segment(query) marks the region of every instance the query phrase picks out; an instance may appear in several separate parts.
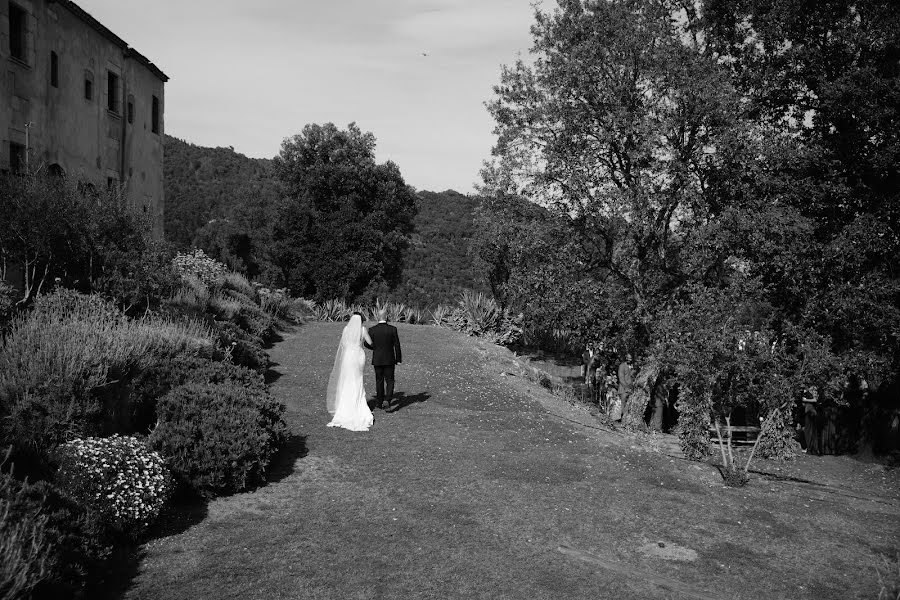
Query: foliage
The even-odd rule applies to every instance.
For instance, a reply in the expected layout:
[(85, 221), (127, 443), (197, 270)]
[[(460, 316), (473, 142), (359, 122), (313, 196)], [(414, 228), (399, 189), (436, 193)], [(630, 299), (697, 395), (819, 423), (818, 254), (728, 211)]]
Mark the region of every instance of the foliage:
[(252, 391), (261, 393), (265, 392), (265, 382), (262, 374), (250, 368), (229, 362), (218, 361), (190, 354), (180, 354), (155, 361), (153, 365), (139, 373), (131, 382), (130, 403), (135, 413), (134, 422), (136, 431), (148, 434), (157, 421), (157, 400), (176, 387), (188, 383), (222, 384), (228, 383), (247, 388)]
[(15, 288), (0, 278), (0, 331), (2, 331), (4, 323), (7, 323), (12, 316), (15, 303)]
[(185, 322), (152, 316), (138, 320), (128, 319), (113, 305), (98, 296), (88, 296), (65, 290), (58, 291), (38, 298), (31, 313), (19, 317), (13, 322), (0, 350), (0, 410), (4, 437), (20, 445), (46, 450), (72, 436), (86, 437), (100, 434), (112, 416), (105, 408), (101, 392), (108, 385), (145, 368), (156, 358), (187, 352), (198, 354), (210, 353), (214, 345), (209, 328), (195, 322)]
[(59, 468), (55, 479), (59, 487), (88, 510), (96, 512), (103, 521), (113, 528), (132, 534), (142, 531), (158, 516), (168, 498), (171, 487), (169, 472), (161, 456), (148, 448), (145, 442), (136, 438), (114, 435), (108, 438), (75, 439), (59, 447), (56, 452)]
[(11, 600), (27, 597), (38, 584), (49, 577), (48, 566), (50, 551), (46, 530), (47, 517), (38, 510), (14, 511), (15, 506), (25, 504), (23, 487), (7, 473), (0, 471), (0, 599)]
[(271, 160), (249, 158), (236, 152), (231, 148), (204, 148), (166, 135), (164, 156), (165, 206), (165, 231), (168, 240), (180, 249), (199, 247), (211, 257), (252, 278), (261, 277), (268, 280), (272, 267), (267, 254), (271, 236), (271, 225), (274, 220), (274, 210), (283, 193), (273, 173)]
[(403, 269), (399, 284), (386, 296), (392, 300), (414, 306), (431, 308), (439, 304), (454, 302), (465, 289), (485, 292), (489, 289), (475, 266), (474, 257), (468, 252), (472, 237), (474, 213), (479, 201), (478, 197), (462, 195), (451, 190), (438, 193), (423, 191), (417, 193), (416, 202), (417, 210), (413, 220), (409, 246), (403, 257)]
[(43, 523), (43, 548), (36, 549), (37, 557), (43, 555), (45, 576), (38, 581), (33, 592), (33, 597), (46, 598), (72, 598), (91, 597), (91, 588), (101, 585), (108, 575), (111, 560), (115, 555), (114, 540), (101, 521), (59, 491), (55, 486), (43, 481), (35, 483), (21, 482), (4, 473), (0, 503), (4, 503), (7, 522), (24, 524), (38, 520)]
[(294, 319), (294, 308), (295, 304), (286, 288), (272, 289), (260, 286), (256, 289), (260, 299), (260, 307), (267, 313), (276, 319), (289, 320)]
[[(521, 304), (526, 327), (572, 332), (582, 343), (601, 340), (609, 347), (660, 358), (677, 372), (681, 435), (687, 454), (705, 454), (707, 410), (722, 418), (738, 407), (766, 416), (782, 410), (759, 450), (787, 457), (793, 450), (787, 413), (804, 385), (815, 385), (829, 404), (847, 403), (847, 382), (865, 378), (883, 404), (900, 366), (900, 290), (895, 265), (900, 264), (898, 137), (898, 9), (882, 1), (864, 7), (840, 0), (798, 11), (793, 1), (711, 0), (696, 4), (645, 0), (606, 2), (567, 0), (553, 11), (535, 13), (533, 59), (504, 68), (489, 109), (497, 122), (494, 160), (486, 166), (473, 249), (501, 304)], [(704, 311), (704, 299), (717, 308)]]
[(187, 383), (174, 389), (160, 399), (157, 407), (159, 422), (150, 437), (151, 444), (168, 460), (176, 478), (198, 493), (205, 496), (238, 492), (264, 480), (265, 470), (273, 453), (285, 441), (286, 427), (282, 417), (284, 406), (263, 392), (230, 383), (208, 384)]
[(168, 250), (151, 237), (150, 224), (146, 217), (131, 210), (127, 201), (113, 192), (94, 195), (67, 179), (38, 174), (0, 178), (0, 213), (5, 217), (0, 223), (0, 280), (15, 276), (20, 278), (24, 292), (19, 301), (25, 304), (57, 283), (86, 292), (100, 292), (114, 300), (121, 307), (138, 311), (148, 308), (164, 296), (173, 283), (172, 275), (160, 266), (167, 260)]
[(275, 173), (289, 197), (279, 205), (273, 227), (272, 258), (280, 270), (283, 283), (295, 295), (320, 299), (331, 298), (354, 300), (367, 294), (370, 299), (383, 287), (396, 284), (401, 273), (403, 251), (407, 245), (415, 211), (415, 195), (405, 183), (397, 166), (391, 162), (376, 164), (374, 155), (375, 139), (371, 133), (364, 133), (353, 123), (344, 131), (329, 123), (325, 125), (307, 125), (301, 133), (285, 140), (280, 153), (273, 161)]

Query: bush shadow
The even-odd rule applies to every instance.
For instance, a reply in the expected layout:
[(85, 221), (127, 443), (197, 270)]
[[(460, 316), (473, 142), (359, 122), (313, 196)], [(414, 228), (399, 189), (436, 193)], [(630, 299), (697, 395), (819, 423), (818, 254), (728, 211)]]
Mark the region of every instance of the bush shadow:
[(273, 456), (266, 474), (266, 485), (279, 482), (288, 477), (295, 471), (296, 461), (308, 455), (308, 449), (306, 443), (306, 435), (291, 434), (282, 448)]
[[(90, 592), (88, 597), (103, 600), (111, 600), (123, 597), (140, 572), (140, 565), (147, 555), (145, 546), (155, 540), (182, 534), (205, 520), (208, 515), (208, 500), (182, 490), (164, 510), (151, 528), (140, 538), (121, 550), (118, 556), (113, 557), (109, 564), (108, 575), (103, 582)], [(292, 434), (281, 449), (273, 456), (266, 474), (266, 481), (260, 487), (280, 481), (293, 474), (297, 460), (307, 455), (306, 436)]]
[(268, 366), (263, 374), (266, 385), (270, 385), (279, 380), (279, 379), (285, 374), (275, 368), (280, 366), (280, 363), (270, 361)]

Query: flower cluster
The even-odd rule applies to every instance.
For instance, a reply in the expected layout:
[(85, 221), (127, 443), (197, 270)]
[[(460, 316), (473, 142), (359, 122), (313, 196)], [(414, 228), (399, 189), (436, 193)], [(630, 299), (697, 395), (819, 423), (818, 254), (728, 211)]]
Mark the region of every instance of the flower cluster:
[(228, 271), (227, 267), (223, 264), (208, 256), (200, 249), (196, 249), (189, 253), (177, 253), (173, 261), (173, 265), (177, 273), (183, 277), (193, 276), (199, 279), (207, 286), (214, 287), (223, 280)]
[(170, 473), (161, 455), (150, 449), (144, 441), (133, 437), (114, 435), (108, 438), (95, 438), (77, 439), (60, 446), (58, 454), (60, 465), (57, 477), (60, 487), (81, 504), (100, 515), (108, 524), (127, 532), (138, 532), (158, 516), (166, 501), (172, 488)]

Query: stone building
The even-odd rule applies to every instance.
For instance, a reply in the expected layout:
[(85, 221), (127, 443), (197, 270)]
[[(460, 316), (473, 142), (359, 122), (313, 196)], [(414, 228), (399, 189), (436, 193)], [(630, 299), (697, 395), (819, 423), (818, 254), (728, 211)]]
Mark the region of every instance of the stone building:
[(52, 173), (62, 173), (92, 186), (121, 187), (133, 207), (150, 215), (155, 235), (162, 237), (163, 207), (164, 83), (169, 79), (160, 69), (73, 2), (64, 0), (0, 0), (0, 170), (18, 171), (27, 166), (31, 170), (45, 169)]

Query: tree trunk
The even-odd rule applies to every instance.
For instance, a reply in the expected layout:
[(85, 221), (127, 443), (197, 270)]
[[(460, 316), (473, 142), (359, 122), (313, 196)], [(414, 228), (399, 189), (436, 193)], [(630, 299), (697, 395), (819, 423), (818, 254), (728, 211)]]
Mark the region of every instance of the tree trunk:
[(651, 393), (659, 374), (659, 363), (651, 357), (641, 369), (635, 379), (630, 393), (627, 399), (623, 399), (624, 404), (622, 423), (630, 427), (639, 427), (644, 425), (644, 415), (651, 398)]

